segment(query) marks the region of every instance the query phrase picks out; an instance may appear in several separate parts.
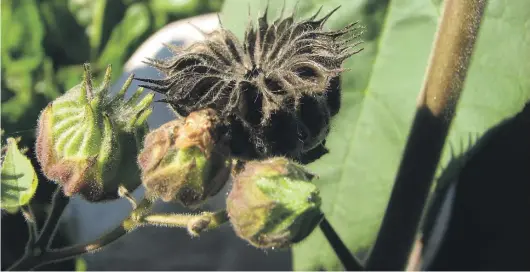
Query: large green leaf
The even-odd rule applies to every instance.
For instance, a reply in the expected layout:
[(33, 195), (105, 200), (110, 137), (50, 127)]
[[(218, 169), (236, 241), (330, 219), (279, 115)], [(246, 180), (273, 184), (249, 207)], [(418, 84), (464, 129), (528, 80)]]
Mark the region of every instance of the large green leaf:
[(36, 173), (29, 159), (25, 155), (21, 153), (17, 146), (17, 141), (13, 138), (8, 138), (5, 155), (2, 162), (1, 171), (1, 200), (0, 204), (1, 208), (9, 212), (16, 210), (19, 207), (28, 204), (36, 191), (38, 181)]
[[(416, 98), (423, 80), (441, 8), (440, 1), (408, 0), (391, 1), (385, 9), (384, 1), (371, 1), (331, 0), (327, 1), (299, 1), (300, 16), (307, 16), (323, 4), (325, 10), (330, 10), (341, 3), (342, 7), (326, 25), (334, 29), (359, 19), (368, 28), (366, 50), (359, 55), (353, 56), (345, 65), (351, 71), (344, 73), (342, 85), (343, 94), (341, 111), (333, 121), (327, 143), (330, 153), (311, 165), (311, 170), (321, 176), (317, 183), (322, 192), (324, 213), (350, 249), (359, 253), (365, 253), (373, 243), (386, 207), (389, 195), (407, 137), (415, 110)], [(530, 16), (530, 0), (492, 1), (488, 7), (457, 114), (448, 139), (456, 143), (472, 134), (481, 134), (504, 118), (517, 112), (530, 97), (530, 33), (527, 29)], [(341, 266), (320, 231), (316, 231), (294, 249), (294, 269), (337, 269)], [(246, 24), (247, 5), (251, 3), (253, 19), (258, 10), (263, 10), (266, 1), (253, 1), (227, 0), (224, 7), (223, 25), (241, 38)], [(272, 19), (280, 8), (283, 1), (270, 1), (269, 7)], [(449, 151), (445, 149), (441, 163), (448, 161)], [(287, 1), (288, 8), (293, 6), (294, 1)], [(377, 16), (382, 17), (383, 25)]]

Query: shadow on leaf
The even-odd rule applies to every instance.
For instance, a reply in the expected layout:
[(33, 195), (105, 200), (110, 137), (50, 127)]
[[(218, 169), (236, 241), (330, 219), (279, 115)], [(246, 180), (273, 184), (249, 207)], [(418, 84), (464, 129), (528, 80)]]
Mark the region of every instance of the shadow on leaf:
[(530, 204), (530, 100), (521, 112), (487, 131), (476, 143), (460, 156), (453, 158), (440, 177), (423, 226), (425, 246), (423, 250), (424, 264), (421, 269), (434, 270), (530, 270), (530, 259), (527, 254), (530, 250), (530, 218), (528, 211)]

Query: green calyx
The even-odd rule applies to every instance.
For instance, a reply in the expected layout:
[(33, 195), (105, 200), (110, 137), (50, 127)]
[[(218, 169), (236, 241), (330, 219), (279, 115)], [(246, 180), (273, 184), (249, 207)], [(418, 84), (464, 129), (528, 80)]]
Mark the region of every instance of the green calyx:
[(321, 201), (318, 188), (310, 180), (314, 177), (300, 166), (282, 157), (261, 161), (248, 162), (243, 171), (236, 176), (232, 190), (227, 200), (227, 208), (231, 222), (237, 234), (242, 238), (248, 241), (254, 246), (263, 248), (280, 247), (287, 247), (305, 238), (316, 226), (322, 217), (320, 210)]
[[(132, 81), (132, 75), (117, 95), (113, 96), (109, 95), (111, 68), (107, 68), (102, 84), (97, 87), (93, 87), (90, 66), (85, 64), (85, 71), (82, 83), (74, 87), (53, 101), (41, 112), (37, 137), (37, 157), (43, 168), (44, 174), (50, 179), (59, 182), (63, 187), (64, 193), (69, 196), (79, 193), (90, 201), (98, 201), (118, 198), (117, 189), (121, 185), (131, 191), (137, 188), (141, 183), (137, 176), (138, 172), (135, 159), (144, 136), (148, 130), (146, 121), (152, 110), (150, 106), (154, 96), (149, 94), (139, 100), (142, 89), (138, 90), (131, 99), (125, 101), (124, 96)], [(121, 176), (116, 173), (127, 173)]]
[(212, 112), (200, 111), (185, 118), (169, 122), (157, 129), (150, 132), (146, 137), (144, 147), (138, 159), (138, 163), (142, 171), (142, 181), (149, 195), (153, 198), (160, 198), (165, 202), (176, 201), (188, 207), (194, 208), (200, 205), (209, 197), (217, 194), (229, 178), (231, 163), (226, 145), (217, 141), (213, 134), (216, 123), (207, 116)]

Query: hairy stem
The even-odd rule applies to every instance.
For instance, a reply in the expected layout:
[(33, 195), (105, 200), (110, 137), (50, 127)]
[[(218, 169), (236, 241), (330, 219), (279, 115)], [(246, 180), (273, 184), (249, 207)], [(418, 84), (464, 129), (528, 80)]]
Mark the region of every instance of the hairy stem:
[(143, 217), (140, 222), (143, 224), (170, 227), (179, 227), (186, 228), (191, 235), (196, 236), (200, 234), (200, 232), (217, 228), (228, 221), (228, 216), (225, 210), (214, 212), (203, 212), (203, 213), (194, 215), (190, 214), (154, 214)]
[(418, 98), (418, 107), (385, 215), (375, 244), (366, 265), (367, 270), (404, 270), (416, 233), (421, 216), (434, 176), (451, 122), (462, 90), (480, 25), (486, 4), (486, 0), (445, 0), (444, 9), (432, 52), (423, 87)]
[(363, 271), (364, 269), (359, 260), (351, 253), (335, 231), (325, 217), (324, 217), (319, 226), (321, 230), (324, 234), (326, 238), (331, 245), (335, 253), (341, 262), (343, 266), (346, 271)]
[(47, 250), (37, 255), (26, 255), (22, 258), (10, 268), (7, 270), (12, 271), (27, 271), (49, 263), (67, 260), (86, 253), (95, 251), (107, 245), (121, 237), (129, 231), (126, 223), (123, 223), (113, 230), (97, 239), (96, 240), (86, 244), (79, 245), (58, 249)]
[(38, 234), (38, 230), (35, 216), (32, 209), (30, 205), (26, 205), (28, 206), (22, 206), (21, 209), (23, 215), (26, 221), (26, 223), (28, 230), (28, 240), (26, 246), (31, 245), (33, 244)]
[[(216, 228), (220, 226), (228, 221), (228, 216), (225, 210), (214, 212), (205, 212), (195, 215), (171, 214), (149, 214), (153, 201), (145, 197), (130, 214), (128, 218), (124, 219), (117, 227), (93, 241), (85, 244), (76, 245), (59, 249), (52, 249), (36, 247), (36, 242), (31, 245), (24, 256), (11, 267), (7, 270), (30, 270), (46, 264), (70, 259), (83, 254), (96, 251), (120, 238), (126, 234), (141, 226), (151, 226), (153, 225), (171, 227), (186, 227), (191, 235), (199, 235), (200, 232)], [(59, 218), (53, 216), (49, 218)]]
[[(70, 259), (89, 252), (93, 252), (115, 241), (140, 225), (138, 219), (150, 211), (153, 202), (146, 198), (139, 204), (137, 208), (132, 211), (129, 217), (123, 220), (121, 224), (109, 232), (103, 235), (99, 238), (89, 243), (58, 249), (48, 249), (48, 247), (42, 249), (36, 246), (36, 241), (30, 248), (22, 258), (16, 262), (13, 266), (8, 269), (10, 271), (27, 271), (49, 263)], [(52, 218), (59, 218), (57, 217), (52, 217), (50, 213), (49, 221)], [(51, 223), (47, 221), (45, 226)]]
[(47, 249), (51, 243), (54, 237), (59, 222), (64, 210), (69, 202), (69, 198), (63, 195), (60, 185), (54, 193), (52, 199), (52, 209), (46, 220), (42, 230), (34, 243), (33, 247), (43, 251)]

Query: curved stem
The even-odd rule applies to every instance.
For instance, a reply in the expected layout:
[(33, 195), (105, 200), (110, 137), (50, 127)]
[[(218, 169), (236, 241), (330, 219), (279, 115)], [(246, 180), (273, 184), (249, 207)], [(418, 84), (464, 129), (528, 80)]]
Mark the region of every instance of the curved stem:
[(125, 219), (114, 229), (91, 242), (84, 244), (58, 249), (50, 249), (40, 250), (40, 248), (34, 246), (20, 259), (12, 266), (7, 270), (12, 271), (27, 271), (49, 263), (70, 259), (83, 254), (95, 251), (115, 241), (142, 224), (137, 220), (149, 211), (153, 202), (148, 199), (144, 199), (135, 210), (132, 211), (129, 217)]
[(58, 249), (57, 250), (53, 249), (42, 252), (40, 255), (35, 255), (27, 254), (11, 267), (7, 270), (14, 271), (25, 271), (33, 269), (46, 264), (70, 259), (89, 252), (93, 252), (115, 241), (130, 231), (131, 229), (128, 230), (127, 225), (124, 220), (120, 225), (110, 232), (89, 243)]
[(321, 230), (324, 234), (326, 238), (331, 245), (337, 256), (343, 265), (344, 269), (347, 271), (363, 271), (364, 269), (360, 262), (349, 250), (332, 227), (325, 217), (324, 217), (319, 226)]
[(33, 244), (38, 234), (36, 219), (30, 205), (26, 205), (28, 206), (22, 206), (21, 209), (23, 215), (26, 220), (26, 224), (28, 229), (28, 240), (26, 244), (26, 247)]
[[(148, 215), (154, 202), (148, 198), (144, 198), (130, 214), (127, 218), (122, 221), (117, 227), (93, 241), (89, 243), (58, 249), (49, 249), (52, 240), (59, 220), (62, 213), (68, 202), (68, 198), (64, 197), (59, 188), (55, 193), (53, 199), (53, 208), (37, 241), (33, 242), (33, 238), (29, 241), (24, 256), (8, 269), (10, 271), (30, 270), (49, 263), (70, 259), (83, 254), (95, 251), (115, 241), (121, 237), (139, 227), (149, 225), (161, 225), (171, 227), (182, 227), (187, 228), (189, 233), (194, 236), (199, 235), (200, 232), (216, 228), (228, 221), (228, 216), (225, 210), (214, 212), (205, 212), (195, 215), (171, 214), (156, 214)], [(33, 230), (29, 228), (31, 235)]]
[(50, 245), (52, 241), (59, 222), (64, 210), (69, 202), (69, 198), (65, 196), (62, 192), (60, 185), (54, 193), (52, 199), (52, 209), (47, 219), (46, 220), (42, 230), (36, 240), (33, 246), (34, 248), (38, 248), (42, 251), (46, 250)]

